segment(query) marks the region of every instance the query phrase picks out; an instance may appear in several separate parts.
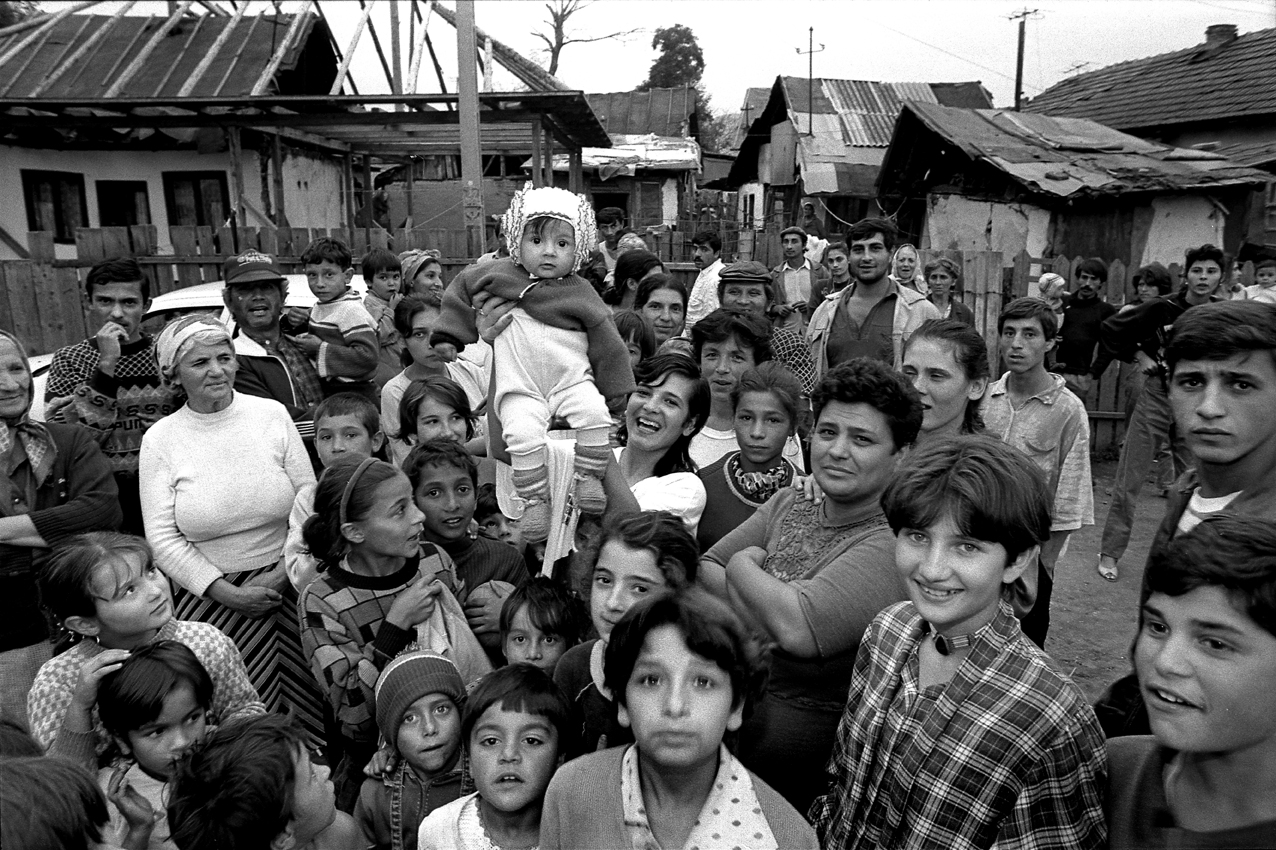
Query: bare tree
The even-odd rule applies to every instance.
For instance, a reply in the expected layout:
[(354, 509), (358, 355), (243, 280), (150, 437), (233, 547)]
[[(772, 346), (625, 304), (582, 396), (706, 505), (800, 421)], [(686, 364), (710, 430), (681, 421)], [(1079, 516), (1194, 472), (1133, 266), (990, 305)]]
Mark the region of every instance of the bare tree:
[(585, 36), (568, 32), (567, 25), (569, 20), (573, 15), (593, 4), (584, 0), (554, 0), (545, 4), (549, 17), (550, 34), (539, 32), (532, 33), (546, 44), (549, 57), (548, 73), (552, 75), (557, 73), (561, 52), (568, 44), (597, 42), (614, 39), (623, 41), (642, 31), (641, 27), (597, 36)]

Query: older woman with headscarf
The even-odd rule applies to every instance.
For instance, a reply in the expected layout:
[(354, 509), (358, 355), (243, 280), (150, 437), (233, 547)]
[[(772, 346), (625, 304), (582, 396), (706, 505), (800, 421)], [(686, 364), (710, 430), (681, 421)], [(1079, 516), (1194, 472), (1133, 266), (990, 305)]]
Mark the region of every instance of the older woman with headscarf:
[(925, 264), (924, 277), (929, 291), (928, 298), (940, 312), (940, 318), (957, 320), (971, 327), (975, 327), (973, 312), (956, 297), (961, 279), (961, 271), (957, 263), (946, 257), (939, 257)]
[(48, 632), (38, 604), (35, 575), (51, 544), (65, 537), (87, 531), (117, 528), (121, 520), (118, 491), (109, 464), (90, 431), (76, 425), (37, 422), (28, 417), (35, 390), (25, 348), (15, 336), (0, 330), (0, 465), (5, 473), (0, 489), (0, 718), (26, 726), (26, 698), (39, 666), (53, 655)]
[(288, 529), (288, 519), (298, 490), (316, 480), (301, 438), (285, 408), (275, 401), (233, 391), (237, 361), (227, 328), (210, 317), (197, 315), (180, 318), (163, 329), (155, 345), (161, 378), (185, 394), (185, 405), (147, 430), (140, 453), (141, 504), (147, 533), (158, 566), (186, 592), (176, 595), (176, 617), (214, 624), (236, 642), (257, 691), (270, 711), (294, 710), (315, 740), (322, 740), (321, 701), (302, 656), (295, 598), (281, 559)]

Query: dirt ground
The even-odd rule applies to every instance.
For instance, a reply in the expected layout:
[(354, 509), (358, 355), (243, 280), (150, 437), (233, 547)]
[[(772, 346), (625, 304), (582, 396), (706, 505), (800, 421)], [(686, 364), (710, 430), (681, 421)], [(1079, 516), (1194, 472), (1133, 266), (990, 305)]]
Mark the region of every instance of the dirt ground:
[(1136, 632), (1138, 596), (1145, 560), (1156, 530), (1165, 512), (1165, 501), (1150, 479), (1140, 495), (1129, 548), (1120, 563), (1120, 580), (1114, 584), (1103, 580), (1096, 571), (1102, 528), (1111, 499), (1110, 492), (1116, 462), (1094, 463), (1095, 497), (1095, 524), (1072, 534), (1067, 551), (1057, 567), (1051, 609), (1051, 622), (1045, 649), (1075, 681), (1093, 702), (1112, 681), (1130, 672), (1129, 649)]

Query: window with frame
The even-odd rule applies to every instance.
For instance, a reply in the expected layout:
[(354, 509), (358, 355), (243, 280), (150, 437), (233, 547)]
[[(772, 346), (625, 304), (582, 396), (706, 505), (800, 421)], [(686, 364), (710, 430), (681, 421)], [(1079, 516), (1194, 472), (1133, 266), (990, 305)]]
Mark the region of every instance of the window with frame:
[(104, 227), (152, 224), (147, 183), (143, 181), (99, 180), (96, 184), (100, 226)]
[(199, 226), (220, 227), (228, 220), (230, 207), (229, 192), (226, 173), (221, 171), (171, 171), (162, 173), (168, 222), (170, 226)]
[(84, 178), (81, 173), (22, 169), (21, 174), (29, 231), (52, 231), (55, 243), (74, 244), (76, 228), (88, 227), (87, 205)]

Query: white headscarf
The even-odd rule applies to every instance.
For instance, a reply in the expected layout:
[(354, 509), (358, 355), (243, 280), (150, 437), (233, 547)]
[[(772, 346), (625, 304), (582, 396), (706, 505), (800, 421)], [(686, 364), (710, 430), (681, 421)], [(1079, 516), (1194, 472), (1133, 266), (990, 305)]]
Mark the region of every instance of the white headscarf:
[(231, 335), (222, 323), (208, 315), (197, 314), (178, 318), (164, 327), (156, 341), (154, 347), (160, 375), (165, 382), (171, 384), (175, 382), (175, 370), (180, 357), (191, 344), (196, 341), (207, 343), (225, 342), (231, 344)]
[(563, 221), (573, 227), (576, 247), (572, 272), (579, 270), (595, 249), (597, 238), (595, 214), (587, 198), (556, 187), (545, 187), (533, 188), (530, 183), (516, 193), (501, 222), (506, 235), (511, 258), (517, 263), (521, 263), (519, 255), (520, 242), (527, 223), (537, 218), (546, 217)]

